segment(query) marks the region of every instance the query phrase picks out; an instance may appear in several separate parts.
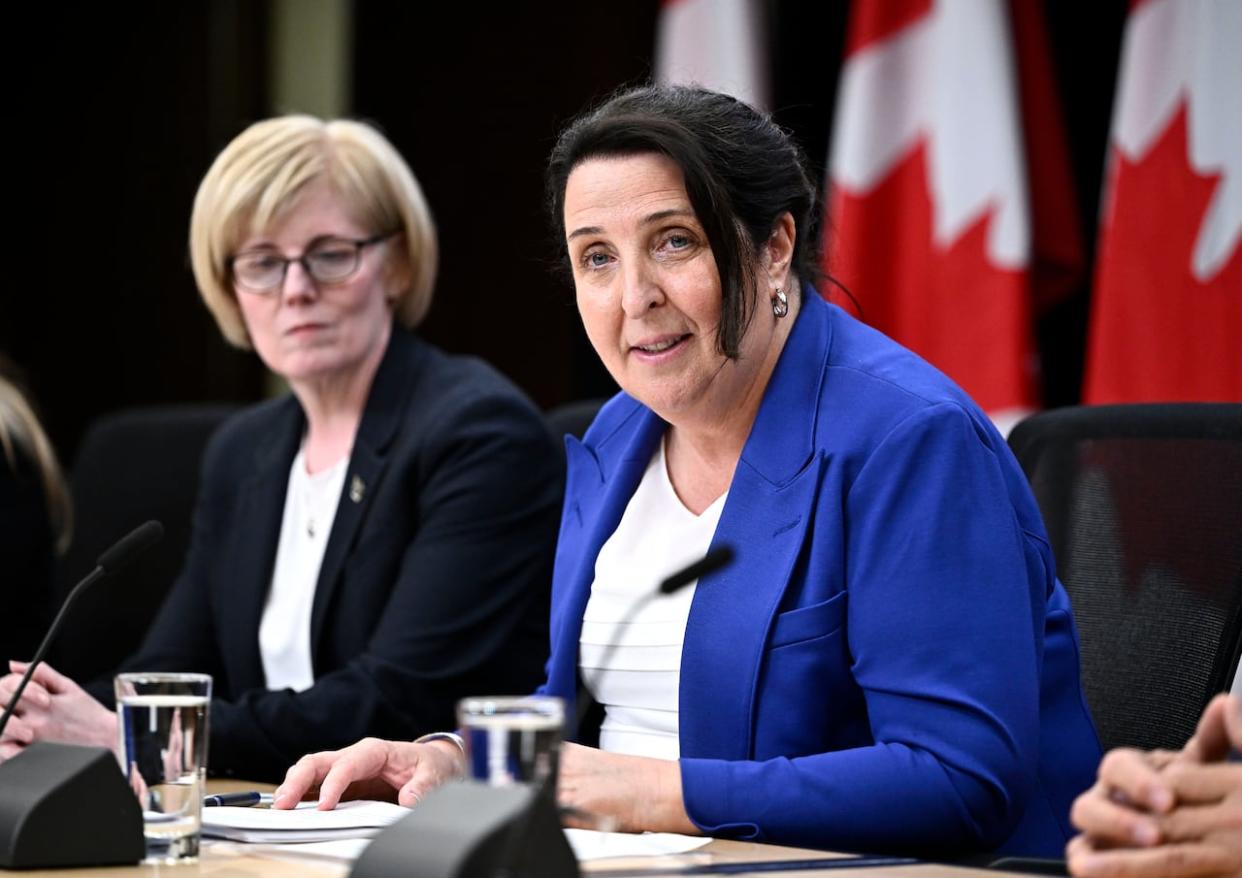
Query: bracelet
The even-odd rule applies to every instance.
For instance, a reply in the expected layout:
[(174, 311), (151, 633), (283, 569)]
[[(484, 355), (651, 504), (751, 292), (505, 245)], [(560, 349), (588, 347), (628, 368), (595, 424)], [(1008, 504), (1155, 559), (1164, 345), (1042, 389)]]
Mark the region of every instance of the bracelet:
[(413, 741), (414, 744), (423, 744), (439, 740), (444, 740), (451, 741), (458, 749), (463, 756), (465, 755), (464, 739), (459, 735), (453, 732), (433, 732), (420, 736)]

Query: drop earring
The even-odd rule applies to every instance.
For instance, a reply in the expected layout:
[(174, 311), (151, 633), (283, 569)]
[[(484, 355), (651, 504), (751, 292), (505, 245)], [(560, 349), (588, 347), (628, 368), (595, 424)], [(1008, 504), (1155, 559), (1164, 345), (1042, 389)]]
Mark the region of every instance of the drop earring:
[(778, 287), (776, 287), (771, 301), (773, 313), (777, 319), (784, 318), (788, 313), (788, 299), (786, 293)]

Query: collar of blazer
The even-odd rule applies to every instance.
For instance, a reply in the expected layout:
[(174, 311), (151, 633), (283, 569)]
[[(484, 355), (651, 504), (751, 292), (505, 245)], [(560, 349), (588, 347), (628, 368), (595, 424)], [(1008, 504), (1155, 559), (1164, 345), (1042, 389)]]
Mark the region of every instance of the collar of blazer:
[[(402, 420), (419, 364), (426, 354), (426, 347), (412, 334), (394, 324), (388, 345), (372, 382), (354, 443), (354, 457), (363, 447), (373, 454), (383, 454), (391, 443)], [(256, 446), (251, 478), (265, 481), (278, 471), (282, 482), (288, 473), (279, 471), (282, 466), (287, 469), (296, 453), (306, 428), (306, 419), (296, 398), (290, 393), (280, 400), (276, 423), (265, 441)]]
[[(788, 587), (813, 514), (823, 464), (814, 439), (831, 340), (831, 310), (808, 285), (798, 319), (773, 374), (738, 465), (712, 546), (729, 544), (737, 552), (734, 564), (703, 579), (694, 596), (683, 647), (679, 696), (681, 756), (748, 759), (752, 747), (754, 705), (768, 632)], [(571, 473), (558, 567), (552, 633), (557, 647), (549, 669), (549, 691), (572, 699), (577, 675), (577, 643), (599, 549), (616, 527), (666, 425), (648, 409), (623, 396), (610, 406), (585, 443), (567, 442)]]
[[(327, 544), (316, 587), (311, 624), (312, 658), (326, 620), (326, 612), (340, 579), (340, 573), (373, 498), (386, 461), (386, 456), (402, 422), (419, 369), (427, 354), (427, 347), (410, 333), (394, 325), (388, 345), (370, 389), (349, 462), (343, 494)], [(273, 571), (290, 466), (305, 432), (305, 417), (295, 397), (290, 395), (278, 401), (271, 429), (256, 448), (244, 502), (253, 532), (251, 536), (262, 560), (238, 574), (254, 579), (237, 592), (239, 613), (252, 619), (257, 631)], [(260, 669), (256, 640), (251, 665)]]

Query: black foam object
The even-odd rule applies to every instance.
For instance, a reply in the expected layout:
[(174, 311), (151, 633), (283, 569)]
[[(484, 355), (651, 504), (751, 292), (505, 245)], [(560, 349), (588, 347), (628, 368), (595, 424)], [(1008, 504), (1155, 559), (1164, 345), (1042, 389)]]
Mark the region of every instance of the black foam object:
[[(417, 878), (580, 878), (579, 867), (562, 829), (554, 804), (548, 795), (528, 786), (491, 787), (476, 781), (448, 783), (429, 793), (408, 815), (379, 834), (366, 849), (351, 871), (351, 878), (388, 878), (394, 874)], [(512, 837), (516, 830), (522, 837)]]
[(19, 869), (134, 864), (143, 859), (146, 852), (141, 808), (133, 791), (127, 786), (113, 753), (104, 748), (37, 742), (0, 766), (0, 868)]

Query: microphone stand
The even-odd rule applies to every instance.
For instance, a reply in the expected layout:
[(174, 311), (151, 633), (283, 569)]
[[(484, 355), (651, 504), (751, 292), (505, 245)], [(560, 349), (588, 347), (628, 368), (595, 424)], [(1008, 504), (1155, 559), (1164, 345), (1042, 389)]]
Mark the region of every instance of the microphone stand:
[(110, 574), (118, 571), (139, 554), (160, 540), (163, 535), (163, 527), (158, 521), (148, 521), (133, 530), (100, 555), (95, 568), (74, 587), (62, 605), (13, 694), (0, 717), (0, 737), (3, 732), (36, 668), (43, 660), (50, 645), (62, 625), (68, 610), (86, 588)]
[[(493, 788), (477, 780), (440, 785), (406, 816), (386, 829), (371, 842), (351, 870), (351, 878), (382, 878), (399, 873), (414, 878), (519, 878), (577, 878), (582, 873), (561, 828), (550, 777), (535, 786), (519, 784)], [(657, 593), (669, 594), (730, 562), (734, 553), (723, 546), (665, 580), (657, 590), (639, 600), (624, 617), (629, 621)], [(603, 653), (602, 664), (610, 662), (615, 644)], [(584, 712), (579, 701), (575, 726), (581, 723)]]
[[(657, 596), (673, 594), (704, 576), (728, 565), (734, 559), (734, 551), (729, 545), (721, 545), (710, 550), (707, 555), (664, 579), (655, 590), (648, 592), (630, 606), (616, 626), (620, 630), (633, 621)], [(539, 812), (541, 800), (555, 804), (555, 790), (550, 788), (551, 778), (546, 777), (535, 787), (534, 796), (530, 805), (511, 829), (500, 858), (495, 878), (537, 878), (537, 876), (524, 876), (519, 870), (519, 862), (526, 854), (530, 844), (529, 831)], [(575, 709), (573, 732), (576, 736), (594, 703), (594, 699), (584, 681), (578, 687)], [(620, 639), (615, 639), (606, 648), (600, 658), (600, 669), (591, 685), (598, 684), (600, 675), (607, 669), (620, 645)]]
[[(0, 869), (118, 865), (136, 863), (146, 854), (142, 812), (110, 749), (37, 741), (0, 766)], [(161, 538), (164, 530), (158, 522), (149, 521), (135, 529), (99, 556), (96, 567), (70, 591), (0, 717), (0, 735), (6, 727), (34, 672), (78, 596), (92, 584), (117, 571)]]
[(47, 634), (40, 644), (34, 656), (29, 662), (16, 690), (8, 702), (0, 719), (0, 736), (2, 736), (12, 714), (31, 678), (35, 669), (43, 660), (52, 641), (62, 624), (68, 610), (84, 590), (107, 575), (107, 571), (102, 566), (96, 566), (87, 576), (76, 585), (60, 608)]

